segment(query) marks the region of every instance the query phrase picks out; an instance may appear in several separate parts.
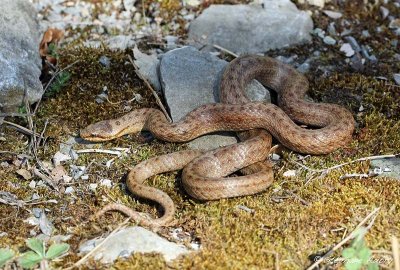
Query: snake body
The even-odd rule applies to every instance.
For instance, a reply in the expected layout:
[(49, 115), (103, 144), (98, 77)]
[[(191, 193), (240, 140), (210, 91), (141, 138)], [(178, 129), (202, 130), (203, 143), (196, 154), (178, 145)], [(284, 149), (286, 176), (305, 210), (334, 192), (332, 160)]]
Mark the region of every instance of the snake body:
[[(162, 172), (183, 169), (182, 178), (183, 185), (188, 194), (199, 200), (209, 200), (254, 194), (263, 191), (271, 184), (273, 177), (271, 165), (265, 161), (269, 153), (273, 136), (288, 148), (300, 153), (315, 154), (325, 154), (345, 145), (351, 138), (355, 124), (352, 114), (346, 109), (335, 104), (315, 103), (304, 100), (304, 96), (308, 89), (308, 82), (306, 78), (291, 67), (272, 58), (259, 56), (242, 56), (232, 61), (226, 68), (222, 77), (220, 91), (221, 103), (203, 105), (190, 112), (179, 122), (169, 123), (161, 111), (153, 108), (146, 108), (135, 110), (117, 119), (103, 121), (90, 125), (81, 131), (81, 137), (91, 141), (105, 141), (127, 134), (148, 130), (159, 139), (172, 142), (185, 142), (205, 134), (217, 131), (237, 131), (242, 142), (204, 153), (196, 150), (186, 150), (153, 158), (138, 164), (128, 174), (127, 186), (133, 194), (158, 202), (164, 209), (164, 215), (156, 219), (151, 219), (125, 206), (118, 204), (110, 204), (103, 208), (98, 215), (111, 210), (119, 210), (143, 225), (158, 226), (171, 224), (174, 214), (174, 204), (168, 195), (162, 191), (143, 184), (146, 178)], [(257, 80), (278, 93), (278, 105), (250, 101), (243, 93), (244, 88), (253, 78)], [(225, 177), (239, 169), (245, 175), (237, 177)], [(302, 128), (297, 124), (305, 124), (313, 129)]]

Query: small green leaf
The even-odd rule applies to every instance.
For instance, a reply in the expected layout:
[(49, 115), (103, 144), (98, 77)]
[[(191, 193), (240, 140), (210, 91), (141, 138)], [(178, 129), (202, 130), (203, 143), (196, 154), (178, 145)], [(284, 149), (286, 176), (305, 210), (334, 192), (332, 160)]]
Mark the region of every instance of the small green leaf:
[(351, 259), (353, 260), (346, 261), (345, 265), (345, 269), (348, 270), (357, 270), (361, 269), (362, 265), (362, 262), (360, 260), (356, 259)]
[(19, 260), (20, 265), (24, 268), (26, 268), (30, 269), (35, 267), (36, 265), (37, 264), (42, 261), (43, 258), (39, 255), (36, 253), (32, 251), (28, 251), (21, 256)]
[(50, 246), (46, 254), (46, 259), (52, 259), (58, 257), (64, 253), (68, 251), (70, 246), (69, 245), (65, 243), (60, 243), (62, 244), (54, 244)]
[(43, 241), (36, 238), (31, 238), (27, 240), (27, 246), (34, 251), (39, 255), (42, 257), (46, 256), (45, 255), (45, 250), (44, 243)]
[(342, 251), (342, 256), (346, 259), (351, 259), (355, 257), (356, 251), (355, 249), (350, 247), (351, 248), (347, 248)]
[(0, 249), (0, 268), (4, 266), (7, 262), (9, 260), (14, 257), (14, 252), (12, 250), (8, 249)]
[(367, 266), (367, 270), (379, 270), (379, 265), (375, 262), (373, 263), (369, 263)]
[(358, 257), (359, 257), (361, 261), (364, 265), (367, 264), (370, 258), (372, 253), (370, 249), (368, 247), (364, 247), (358, 251)]

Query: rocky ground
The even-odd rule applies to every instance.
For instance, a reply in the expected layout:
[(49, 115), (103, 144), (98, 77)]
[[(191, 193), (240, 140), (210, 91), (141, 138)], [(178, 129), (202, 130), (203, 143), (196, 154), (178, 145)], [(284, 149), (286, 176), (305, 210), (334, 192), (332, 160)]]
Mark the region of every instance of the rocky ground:
[[(136, 269), (273, 269), (304, 269), (316, 263), (320, 269), (359, 269), (364, 266), (394, 269), (399, 250), (396, 245), (400, 232), (399, 170), (400, 128), (400, 53), (398, 41), (400, 33), (400, 1), (331, 1), (322, 6), (323, 1), (305, 1), (292, 3), (288, 1), (261, 1), (251, 5), (246, 1), (207, 0), (113, 1), (82, 1), (32, 0), (39, 23), (38, 37), (49, 28), (63, 29), (64, 37), (51, 54), (54, 64), (45, 63), (41, 78), (45, 93), (40, 103), (22, 106), (14, 113), (2, 113), (6, 117), (0, 126), (0, 266), (5, 249), (11, 249), (13, 254), (5, 267), (11, 270), (21, 266), (21, 256), (33, 246), (25, 241), (31, 238), (45, 240), (47, 247), (54, 243), (67, 243), (70, 247), (45, 260), (53, 267)], [(154, 232), (135, 226), (120, 213), (109, 213), (95, 221), (89, 218), (109, 202), (119, 202), (157, 217), (161, 213), (155, 204), (129, 195), (126, 189), (125, 176), (130, 167), (151, 157), (189, 147), (207, 149), (236, 141), (234, 134), (218, 134), (187, 144), (166, 143), (152, 138), (148, 134), (130, 135), (102, 144), (88, 144), (79, 139), (79, 129), (99, 120), (115, 117), (137, 108), (151, 107), (159, 108), (160, 104), (143, 79), (150, 83), (175, 122), (199, 104), (218, 101), (217, 87), (221, 70), (227, 63), (243, 52), (265, 54), (291, 65), (310, 80), (309, 100), (341, 104), (351, 110), (357, 124), (352, 142), (344, 148), (323, 156), (300, 155), (284, 149), (271, 156), (274, 166), (275, 182), (266, 192), (253, 196), (200, 203), (190, 198), (180, 186), (180, 173), (169, 173), (150, 178), (147, 183), (168, 193), (178, 207), (173, 226)], [(266, 89), (254, 82), (248, 93), (254, 100), (275, 100)], [(106, 236), (107, 240), (90, 256), (83, 257)], [(35, 33), (26, 28), (24, 34), (35, 40)], [(360, 226), (365, 229), (356, 231), (356, 241), (351, 233)], [(29, 86), (42, 91), (33, 81)]]

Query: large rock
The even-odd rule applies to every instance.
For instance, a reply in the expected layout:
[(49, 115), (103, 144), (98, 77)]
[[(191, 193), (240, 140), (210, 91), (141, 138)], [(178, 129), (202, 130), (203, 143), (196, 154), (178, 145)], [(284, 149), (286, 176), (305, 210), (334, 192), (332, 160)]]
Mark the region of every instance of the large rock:
[[(160, 79), (164, 96), (174, 123), (178, 121), (195, 108), (203, 104), (219, 102), (219, 85), (223, 69), (228, 63), (206, 52), (201, 52), (193, 47), (186, 47), (170, 51), (162, 57), (160, 65)], [(190, 148), (207, 150), (214, 149), (218, 147), (238, 142), (233, 133), (220, 133), (218, 134), (204, 136), (189, 143)], [(246, 94), (251, 100), (264, 101), (270, 101), (269, 91), (256, 81), (254, 81), (246, 88)]]
[[(103, 263), (111, 263), (119, 257), (128, 257), (132, 253), (161, 253), (167, 262), (173, 260), (182, 255), (191, 252), (182, 245), (171, 242), (144, 228), (137, 226), (134, 227), (129, 227), (121, 230), (110, 237), (92, 254), (95, 260), (99, 260)], [(85, 254), (101, 243), (105, 239), (92, 239), (82, 244), (79, 248), (80, 253)]]
[(13, 111), (22, 104), (24, 93), (24, 85), (26, 85), (27, 91), (27, 98), (30, 103), (37, 101), (43, 94), (43, 89), (39, 78), (41, 71), (41, 60), (39, 54), (39, 37), (38, 26), (36, 20), (36, 13), (30, 2), (25, 0), (1, 0), (0, 26), (0, 111)]
[(306, 42), (311, 40), (310, 32), (313, 30), (313, 23), (308, 13), (304, 11), (299, 11), (295, 5), (288, 0), (264, 0), (262, 5), (212, 5), (208, 8), (204, 10), (202, 14), (191, 23), (189, 31), (189, 39), (195, 46), (199, 47), (205, 44), (209, 47), (213, 45), (218, 45), (237, 53), (261, 53), (269, 50)]

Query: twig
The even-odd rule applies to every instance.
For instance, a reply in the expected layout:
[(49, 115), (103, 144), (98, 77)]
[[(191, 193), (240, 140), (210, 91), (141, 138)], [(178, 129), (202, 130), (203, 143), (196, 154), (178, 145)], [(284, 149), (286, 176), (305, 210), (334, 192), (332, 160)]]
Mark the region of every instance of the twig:
[[(60, 70), (55, 73), (54, 74), (47, 84), (43, 92), (46, 92), (48, 88), (56, 77), (62, 72), (70, 68), (77, 63), (81, 61), (80, 60), (76, 60), (76, 61), (70, 64), (64, 68)], [(33, 114), (36, 114), (37, 111), (41, 102), (43, 95), (36, 104), (35, 108), (33, 112)]]
[(47, 176), (40, 172), (37, 168), (33, 168), (33, 170), (34, 174), (40, 178), (44, 181), (54, 189), (58, 192), (59, 192), (59, 190), (57, 186), (55, 184), (52, 178), (48, 176)]
[(354, 232), (356, 231), (362, 226), (370, 219), (372, 218), (372, 219), (369, 224), (366, 228), (366, 230), (369, 230), (372, 226), (375, 220), (377, 212), (378, 212), (380, 208), (375, 208), (372, 212), (365, 217), (349, 235), (336, 245), (328, 252), (309, 267), (305, 270), (311, 270), (315, 268), (323, 261), (335, 251), (344, 245), (345, 243), (354, 238)]
[(138, 76), (141, 80), (142, 79), (148, 88), (152, 93), (156, 100), (157, 105), (160, 107), (165, 116), (169, 122), (173, 122), (172, 121), (167, 112), (159, 97), (151, 85), (147, 80), (147, 79), (143, 77), (139, 71), (139, 67), (135, 64), (131, 56), (129, 55), (128, 54), (128, 58), (131, 63), (134, 67), (135, 68), (135, 72)]
[(32, 136), (32, 135), (37, 137), (41, 137), (39, 136), (41, 135), (28, 129), (24, 127), (14, 123), (7, 121), (4, 120), (3, 123), (8, 125), (16, 129), (22, 133), (28, 135)]
[(214, 44), (213, 47), (217, 49), (227, 53), (235, 57), (236, 58), (240, 56), (231, 51), (216, 44)]
[(120, 156), (123, 154), (119, 151), (110, 150), (100, 149), (81, 149), (83, 150), (78, 150), (74, 151), (78, 154), (87, 153), (102, 153), (114, 155)]
[(78, 261), (72, 266), (68, 268), (65, 269), (68, 270), (79, 267), (81, 265), (96, 251), (102, 246), (103, 246), (106, 241), (118, 232), (127, 224), (130, 219), (131, 218), (128, 218), (122, 223), (114, 230), (102, 241), (88, 253)]
[(0, 117), (22, 117), (33, 116), (35, 115), (31, 115), (22, 113), (0, 113)]
[(340, 180), (342, 180), (350, 178), (359, 178), (359, 179), (363, 178), (367, 178), (371, 175), (367, 174), (362, 174), (354, 173), (352, 174), (347, 174), (340, 176)]
[(329, 172), (332, 170), (340, 168), (346, 165), (347, 165), (358, 162), (371, 160), (387, 158), (395, 158), (400, 157), (400, 154), (395, 154), (391, 155), (388, 155), (372, 156), (360, 158), (352, 161), (336, 165), (328, 168), (322, 169), (317, 169), (311, 168), (298, 162), (294, 160), (289, 160), (289, 162), (293, 163), (309, 171), (318, 173)]
[(392, 246), (392, 250), (394, 261), (394, 269), (396, 270), (400, 270), (400, 261), (399, 244), (398, 239), (394, 236), (391, 237)]

